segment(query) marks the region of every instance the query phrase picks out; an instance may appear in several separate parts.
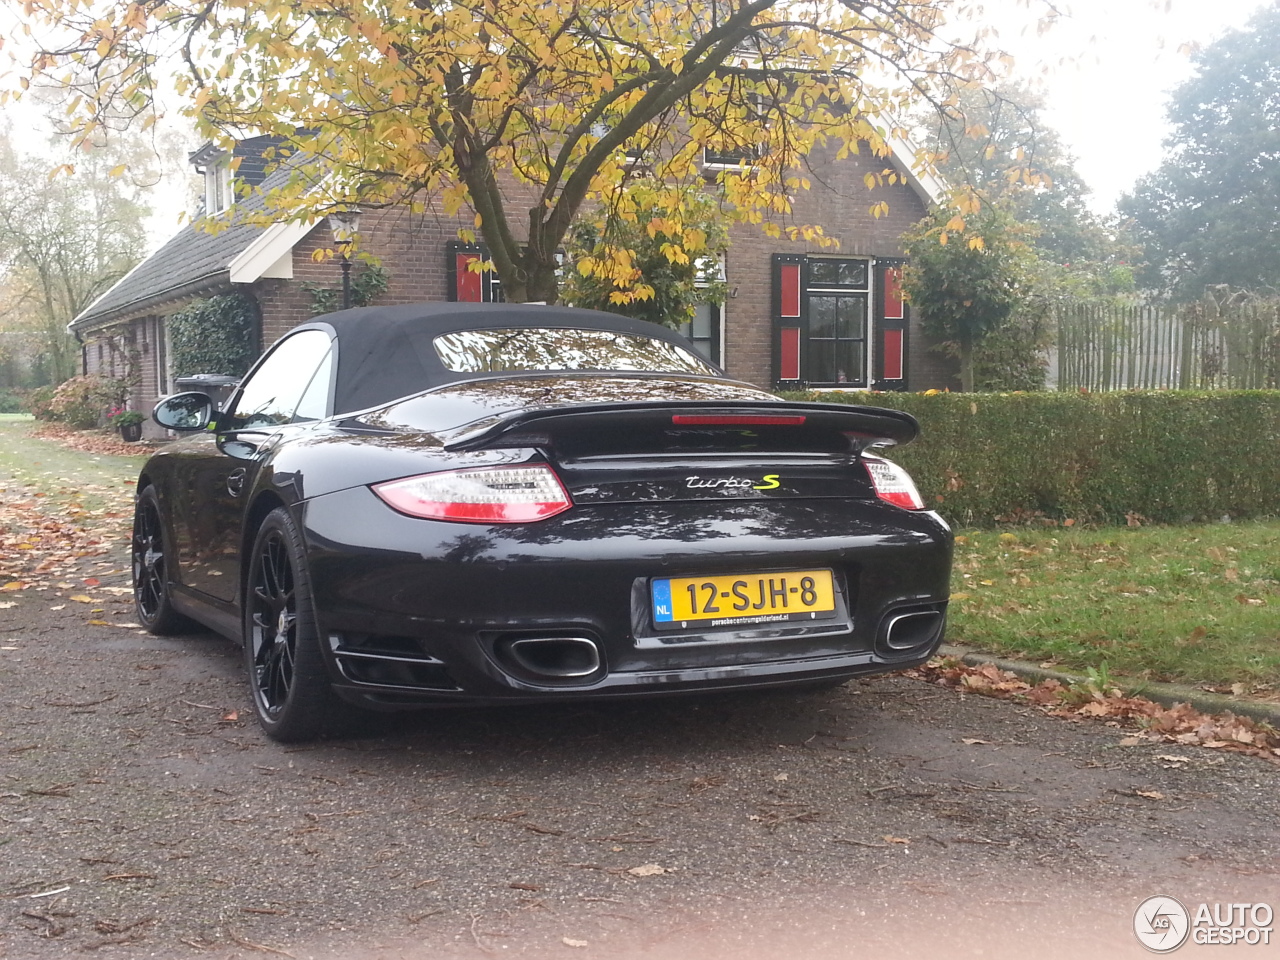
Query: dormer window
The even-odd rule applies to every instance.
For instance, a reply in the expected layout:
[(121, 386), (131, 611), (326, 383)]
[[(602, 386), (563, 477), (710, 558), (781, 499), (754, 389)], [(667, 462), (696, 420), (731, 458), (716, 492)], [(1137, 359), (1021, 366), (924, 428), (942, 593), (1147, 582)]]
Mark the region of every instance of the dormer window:
[(230, 156), (226, 151), (216, 147), (212, 144), (207, 144), (200, 149), (190, 154), (189, 158), (198, 173), (204, 177), (204, 212), (206, 216), (213, 216), (228, 210), (234, 202)]
[(232, 205), (233, 196), (230, 167), (227, 158), (223, 157), (215, 164), (206, 169), (205, 175), (206, 185), (206, 210), (211, 215), (220, 213), (228, 209)]

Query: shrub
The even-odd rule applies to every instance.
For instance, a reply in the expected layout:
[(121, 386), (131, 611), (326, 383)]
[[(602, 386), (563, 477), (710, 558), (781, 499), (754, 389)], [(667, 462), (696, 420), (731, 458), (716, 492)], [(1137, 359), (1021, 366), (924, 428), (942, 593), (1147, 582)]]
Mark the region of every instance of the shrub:
[(24, 398), (23, 391), (17, 390), (0, 389), (0, 413), (18, 413), (22, 412), (26, 409)]
[(124, 381), (92, 375), (72, 377), (57, 387), (49, 404), (49, 408), (55, 418), (79, 429), (88, 429), (98, 426), (111, 408), (122, 406), (127, 392), (127, 385)]
[(950, 519), (965, 525), (1023, 522), (1171, 523), (1280, 516), (1280, 391), (1155, 391), (1102, 393), (924, 394), (863, 393), (789, 394), (794, 398), (885, 406), (910, 412), (922, 423), (919, 441), (888, 454), (913, 474), (927, 502)]
[(25, 396), (23, 402), (24, 409), (33, 415), (37, 420), (52, 421), (57, 418), (50, 405), (56, 389), (53, 385), (35, 387), (28, 391)]

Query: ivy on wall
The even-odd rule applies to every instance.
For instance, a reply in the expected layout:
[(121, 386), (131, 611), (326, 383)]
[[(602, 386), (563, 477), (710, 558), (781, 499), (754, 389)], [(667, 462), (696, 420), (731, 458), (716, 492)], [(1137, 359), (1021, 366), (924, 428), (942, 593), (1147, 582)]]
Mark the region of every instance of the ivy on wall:
[[(387, 289), (390, 276), (387, 270), (377, 263), (353, 264), (351, 282), (351, 298), (353, 307), (368, 306)], [(331, 288), (303, 282), (302, 287), (311, 297), (312, 316), (317, 316), (342, 309), (342, 287)]]
[(202, 373), (241, 376), (258, 356), (258, 313), (254, 302), (246, 296), (236, 293), (194, 301), (170, 317), (168, 321), (173, 376), (179, 377)]

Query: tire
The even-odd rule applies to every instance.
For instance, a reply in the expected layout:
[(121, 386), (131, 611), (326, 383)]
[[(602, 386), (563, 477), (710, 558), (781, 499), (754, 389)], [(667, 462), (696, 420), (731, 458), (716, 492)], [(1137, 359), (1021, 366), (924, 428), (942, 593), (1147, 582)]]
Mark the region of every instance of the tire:
[(170, 586), (170, 562), (173, 557), (164, 526), (158, 497), (153, 486), (148, 486), (139, 493), (136, 501), (131, 542), (131, 559), (135, 609), (139, 621), (150, 634), (163, 636), (192, 632), (199, 629), (198, 624), (174, 610)]
[(304, 742), (332, 733), (349, 711), (332, 689), (320, 647), (302, 536), (287, 509), (278, 507), (267, 516), (258, 531), (249, 558), (243, 609), (244, 656), (256, 717), (267, 736), (281, 743)]

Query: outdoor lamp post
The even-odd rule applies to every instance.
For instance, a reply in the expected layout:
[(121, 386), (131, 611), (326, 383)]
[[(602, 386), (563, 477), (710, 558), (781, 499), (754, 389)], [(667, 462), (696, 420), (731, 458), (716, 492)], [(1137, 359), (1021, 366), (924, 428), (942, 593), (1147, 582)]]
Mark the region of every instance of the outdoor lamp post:
[(359, 230), (360, 211), (357, 206), (345, 209), (333, 211), (327, 217), (334, 243), (342, 259), (343, 292), (342, 301), (343, 310), (352, 307), (350, 272), (351, 262), (350, 256)]

